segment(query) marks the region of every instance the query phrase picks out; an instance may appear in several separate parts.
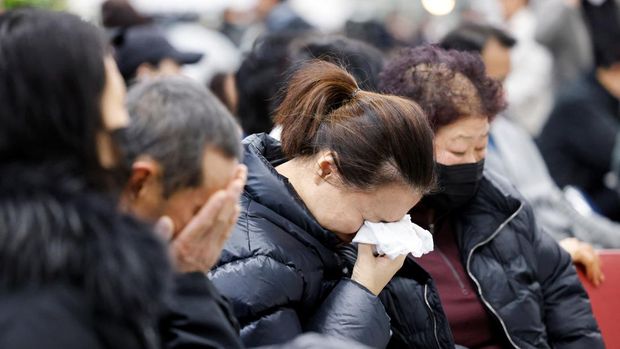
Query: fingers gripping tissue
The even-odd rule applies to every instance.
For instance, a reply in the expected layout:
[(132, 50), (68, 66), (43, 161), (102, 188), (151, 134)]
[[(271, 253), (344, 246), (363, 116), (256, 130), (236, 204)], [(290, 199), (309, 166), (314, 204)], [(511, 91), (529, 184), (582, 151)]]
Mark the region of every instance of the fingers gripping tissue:
[(430, 232), (411, 222), (410, 216), (407, 213), (400, 221), (389, 223), (374, 223), (366, 221), (353, 240), (354, 243), (362, 243), (374, 245), (378, 254), (385, 255), (390, 259), (394, 259), (401, 255), (405, 255), (410, 253), (415, 257), (419, 257), (433, 250), (433, 240)]

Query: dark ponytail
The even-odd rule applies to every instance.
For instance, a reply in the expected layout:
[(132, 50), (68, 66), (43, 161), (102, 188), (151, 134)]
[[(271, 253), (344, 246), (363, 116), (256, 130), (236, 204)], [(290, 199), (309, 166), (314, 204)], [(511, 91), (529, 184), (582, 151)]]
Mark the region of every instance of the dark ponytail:
[(323, 61), (312, 61), (302, 66), (291, 78), (285, 95), (275, 115), (275, 123), (282, 125), (282, 146), (284, 154), (289, 158), (312, 156), (323, 150), (332, 150), (339, 173), (344, 183), (360, 189), (369, 189), (384, 184), (401, 181), (423, 191), (429, 190), (433, 183), (433, 155), (432, 132), (421, 109), (413, 102), (400, 97), (384, 95), (360, 90), (354, 78), (344, 70), (333, 64)]
[(314, 155), (313, 142), (320, 126), (331, 112), (339, 108), (345, 103), (353, 99), (358, 89), (356, 81), (350, 74), (333, 64), (323, 61), (315, 61), (305, 65), (294, 74), (289, 83), (284, 99), (276, 111), (275, 122), (283, 127), (282, 138), (283, 151), (290, 156)]

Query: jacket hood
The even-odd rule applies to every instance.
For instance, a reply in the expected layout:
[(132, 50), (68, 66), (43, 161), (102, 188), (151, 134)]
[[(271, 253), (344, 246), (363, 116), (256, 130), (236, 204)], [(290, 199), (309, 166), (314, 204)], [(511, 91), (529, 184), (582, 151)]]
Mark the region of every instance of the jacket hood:
[[(251, 199), (270, 209), (299, 227), (328, 247), (334, 248), (342, 243), (335, 234), (323, 228), (312, 215), (298, 196), (293, 187), (289, 184), (287, 179), (279, 174), (274, 168), (287, 161), (282, 152), (279, 141), (263, 133), (249, 136), (243, 142), (245, 150), (244, 162), (248, 169), (248, 177), (244, 193), (252, 198)], [(297, 236), (301, 240), (305, 240), (304, 236)]]
[(170, 286), (171, 270), (163, 244), (153, 235), (149, 229), (132, 218), (117, 212), (116, 204), (99, 193), (90, 192), (80, 179), (40, 168), (13, 166), (0, 168), (0, 292), (17, 292), (28, 289), (45, 289), (52, 286), (65, 285), (83, 293), (94, 316), (98, 319), (95, 325), (104, 338), (111, 328), (126, 328), (143, 335), (154, 323), (162, 310)]

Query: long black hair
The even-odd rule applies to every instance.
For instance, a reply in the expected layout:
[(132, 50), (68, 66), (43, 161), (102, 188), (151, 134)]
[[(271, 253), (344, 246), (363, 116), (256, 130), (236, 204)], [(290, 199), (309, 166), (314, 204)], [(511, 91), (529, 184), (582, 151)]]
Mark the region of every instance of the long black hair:
[(171, 276), (165, 248), (149, 229), (131, 217), (118, 214), (116, 203), (108, 197), (113, 172), (100, 164), (97, 142), (99, 132), (106, 132), (101, 113), (101, 99), (106, 81), (105, 58), (107, 45), (98, 29), (70, 14), (28, 9), (0, 14), (0, 293), (18, 293), (24, 290), (67, 290), (80, 303), (80, 313), (76, 315), (83, 323), (85, 331), (93, 331), (105, 348), (138, 347), (135, 343), (143, 343), (142, 347), (158, 347), (159, 339), (157, 333), (158, 319), (169, 291)]
[(107, 173), (100, 164), (97, 148), (97, 134), (104, 129), (101, 113), (101, 99), (106, 79), (104, 62), (107, 46), (101, 31), (72, 14), (32, 9), (21, 9), (0, 14), (0, 168), (17, 164), (22, 165), (63, 164), (74, 173), (83, 178), (93, 188), (103, 188)]

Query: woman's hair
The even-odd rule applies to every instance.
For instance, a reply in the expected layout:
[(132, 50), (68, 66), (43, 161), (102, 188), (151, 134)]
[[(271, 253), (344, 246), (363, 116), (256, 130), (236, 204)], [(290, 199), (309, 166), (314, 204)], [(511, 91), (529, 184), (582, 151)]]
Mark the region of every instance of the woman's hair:
[(282, 150), (288, 158), (313, 156), (325, 149), (332, 152), (343, 184), (359, 189), (371, 189), (384, 184), (401, 181), (423, 192), (429, 190), (433, 184), (433, 155), (432, 132), (421, 109), (413, 102), (403, 98), (360, 90), (354, 78), (344, 70), (333, 64), (323, 61), (312, 61), (301, 67), (291, 78), (283, 100), (276, 112), (276, 123), (282, 124)]
[(479, 54), (452, 50), (445, 50), (435, 45), (427, 45), (419, 47), (403, 49), (397, 57), (387, 64), (380, 76), (380, 89), (384, 92), (406, 97), (418, 103), (425, 112), (434, 131), (463, 117), (470, 116), (486, 117), (490, 121), (506, 107), (506, 103), (501, 83), (487, 76), (484, 64)]
[(0, 18), (0, 163), (6, 165), (12, 163), (30, 164), (51, 163), (66, 163), (96, 188), (101, 187), (107, 174), (100, 164), (97, 148), (97, 133), (104, 129), (101, 113), (101, 99), (106, 79), (104, 61), (106, 46), (103, 36), (97, 28), (70, 14), (33, 9), (22, 9), (3, 13)]

